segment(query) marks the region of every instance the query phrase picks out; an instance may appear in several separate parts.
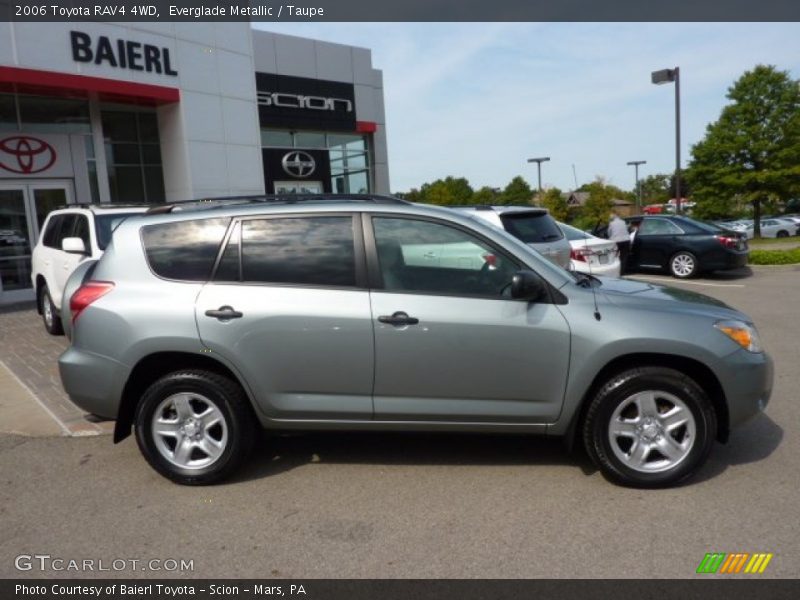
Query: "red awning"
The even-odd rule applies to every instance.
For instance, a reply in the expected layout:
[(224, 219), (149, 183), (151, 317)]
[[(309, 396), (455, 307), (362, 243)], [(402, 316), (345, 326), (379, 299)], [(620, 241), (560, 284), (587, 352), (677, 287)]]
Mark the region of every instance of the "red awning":
[(91, 92), (97, 93), (100, 100), (126, 103), (156, 105), (178, 102), (180, 98), (180, 91), (176, 88), (111, 79), (23, 68), (0, 66), (0, 89), (9, 88), (19, 93), (27, 93), (43, 95), (65, 95), (86, 97)]

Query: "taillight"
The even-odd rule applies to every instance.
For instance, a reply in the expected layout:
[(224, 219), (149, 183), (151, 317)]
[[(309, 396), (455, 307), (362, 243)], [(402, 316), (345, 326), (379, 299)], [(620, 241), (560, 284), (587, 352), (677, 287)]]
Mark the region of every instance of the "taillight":
[(588, 248), (572, 248), (570, 252), (570, 259), (578, 261), (587, 262), (587, 258), (593, 254), (592, 250)]
[(736, 249), (738, 244), (738, 239), (723, 235), (718, 235), (714, 237), (725, 247), (732, 249)]
[(74, 324), (79, 315), (90, 305), (97, 300), (111, 291), (114, 287), (114, 283), (102, 281), (90, 281), (85, 283), (74, 293), (70, 299), (70, 310), (72, 314), (72, 323)]

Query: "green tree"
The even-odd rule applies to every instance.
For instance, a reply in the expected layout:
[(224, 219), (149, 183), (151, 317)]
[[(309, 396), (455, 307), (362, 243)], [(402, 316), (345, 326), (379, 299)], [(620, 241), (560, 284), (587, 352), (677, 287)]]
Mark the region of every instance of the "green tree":
[(787, 71), (779, 71), (776, 67), (760, 65), (743, 74), (728, 90), (727, 97), (730, 101), (717, 121), (708, 125), (704, 139), (692, 147), (692, 157), (687, 173), (696, 203), (695, 214), (703, 218), (726, 217), (734, 210), (737, 194), (752, 204), (755, 222), (755, 235), (760, 236), (759, 221), (761, 214), (761, 205), (771, 197), (784, 202), (800, 191), (800, 82), (792, 79)]
[(499, 203), (499, 192), (494, 188), (484, 186), (474, 192), (469, 204), (488, 205), (493, 205)]
[(522, 176), (515, 176), (503, 190), (498, 198), (499, 204), (509, 205), (512, 204), (530, 204), (533, 196), (533, 193), (531, 188)]
[(558, 221), (565, 222), (569, 216), (569, 208), (567, 202), (560, 189), (554, 187), (548, 189), (541, 194), (539, 198), (541, 205), (548, 210), (551, 215)]
[(642, 204), (658, 204), (667, 202), (671, 196), (671, 185), (674, 175), (658, 173), (660, 174), (652, 174), (640, 180), (642, 195)]

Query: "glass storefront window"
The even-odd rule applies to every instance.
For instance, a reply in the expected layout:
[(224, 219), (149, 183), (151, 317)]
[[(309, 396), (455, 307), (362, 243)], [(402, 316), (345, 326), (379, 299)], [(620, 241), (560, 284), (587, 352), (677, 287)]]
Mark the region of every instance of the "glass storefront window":
[(18, 131), (18, 121), (14, 96), (10, 94), (0, 94), (0, 131)]
[(36, 133), (91, 133), (91, 128), (89, 114), (89, 105), (87, 100), (77, 99), (18, 95), (18, 100), (22, 129), (27, 132)]
[(291, 132), (288, 131), (284, 131), (261, 129), (261, 140), (262, 146), (273, 147), (293, 147), (293, 136)]
[(297, 132), (295, 135), (295, 147), (302, 148), (326, 148), (326, 137), (324, 133), (318, 132)]
[(165, 196), (158, 131), (157, 118), (154, 112), (105, 110), (101, 114), (109, 174), (109, 183), (112, 202), (132, 203), (145, 202), (162, 202)]

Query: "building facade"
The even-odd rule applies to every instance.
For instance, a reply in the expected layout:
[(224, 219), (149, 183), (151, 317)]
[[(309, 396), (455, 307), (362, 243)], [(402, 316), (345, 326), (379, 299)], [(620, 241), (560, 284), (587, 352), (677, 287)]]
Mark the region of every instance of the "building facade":
[(141, 203), (269, 193), (389, 193), (389, 184), (382, 74), (372, 67), (370, 50), (250, 29), (250, 23), (0, 23), (0, 304), (31, 297), (30, 254), (47, 212), (68, 203)]

